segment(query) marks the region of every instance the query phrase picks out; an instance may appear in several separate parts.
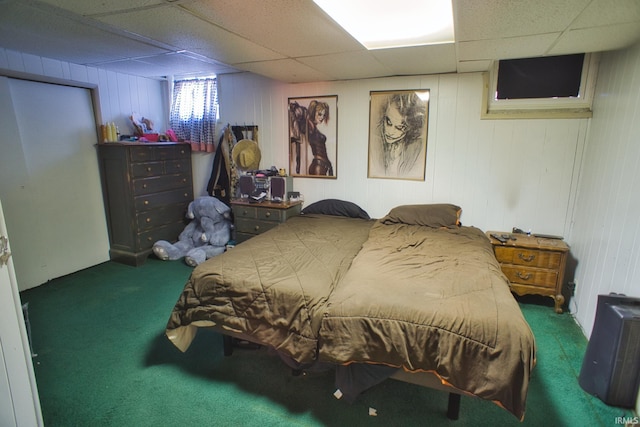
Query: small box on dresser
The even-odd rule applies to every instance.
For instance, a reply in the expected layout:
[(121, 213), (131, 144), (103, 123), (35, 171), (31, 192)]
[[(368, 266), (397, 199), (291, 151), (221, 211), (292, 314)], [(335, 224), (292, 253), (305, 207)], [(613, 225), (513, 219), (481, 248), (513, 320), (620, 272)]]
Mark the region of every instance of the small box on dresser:
[[(494, 252), (503, 272), (509, 278), (511, 291), (519, 295), (534, 294), (548, 296), (554, 299), (556, 313), (562, 313), (562, 307), (565, 300), (562, 291), (569, 247), (563, 240), (539, 237), (522, 234), (513, 234), (496, 231), (490, 231), (486, 233), (494, 247)], [(492, 234), (498, 236), (507, 235), (512, 236), (503, 243), (491, 236)]]
[(274, 202), (266, 201), (258, 203), (252, 203), (245, 199), (235, 199), (231, 201), (234, 220), (236, 242), (240, 243), (279, 225), (292, 216), (299, 215), (301, 211), (302, 205), (302, 201), (294, 201)]
[(110, 260), (136, 266), (142, 265), (152, 250), (153, 244), (160, 239), (175, 242), (186, 224), (185, 216), (188, 205), (193, 199), (193, 192), (190, 145), (171, 143), (106, 143), (97, 145), (99, 162), (110, 243)]

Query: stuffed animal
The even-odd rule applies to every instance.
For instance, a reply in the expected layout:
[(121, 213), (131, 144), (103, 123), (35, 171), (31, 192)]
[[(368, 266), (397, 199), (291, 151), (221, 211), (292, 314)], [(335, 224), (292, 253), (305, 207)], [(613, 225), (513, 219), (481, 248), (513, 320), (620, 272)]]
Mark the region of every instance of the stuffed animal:
[(175, 260), (183, 258), (188, 265), (195, 266), (214, 256), (223, 253), (231, 235), (231, 215), (230, 208), (215, 197), (203, 196), (196, 199), (190, 203), (187, 210), (186, 217), (192, 220), (178, 236), (178, 241), (173, 244), (165, 240), (157, 241), (152, 248), (154, 253), (160, 260)]

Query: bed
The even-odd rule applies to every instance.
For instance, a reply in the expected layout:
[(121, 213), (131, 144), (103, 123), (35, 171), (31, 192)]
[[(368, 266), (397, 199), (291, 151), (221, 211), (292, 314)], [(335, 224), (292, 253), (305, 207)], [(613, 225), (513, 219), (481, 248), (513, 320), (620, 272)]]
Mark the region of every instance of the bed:
[(165, 333), (178, 348), (185, 351), (199, 327), (211, 327), (229, 337), (236, 337), (273, 348), (291, 366), (302, 369), (319, 365), (336, 367), (336, 385), (349, 400), (355, 399), (363, 391), (389, 377), (450, 391), (449, 418), (456, 418), (460, 395), (464, 394), (492, 401), (522, 420), (524, 414), (529, 378), (535, 362), (535, 341), (493, 254), (491, 244), (479, 229), (459, 225), (460, 209), (454, 205), (411, 205), (394, 208), (382, 219), (373, 221), (356, 205), (333, 200), (329, 204), (308, 206), (301, 215), (202, 264), (195, 269), (173, 311)]

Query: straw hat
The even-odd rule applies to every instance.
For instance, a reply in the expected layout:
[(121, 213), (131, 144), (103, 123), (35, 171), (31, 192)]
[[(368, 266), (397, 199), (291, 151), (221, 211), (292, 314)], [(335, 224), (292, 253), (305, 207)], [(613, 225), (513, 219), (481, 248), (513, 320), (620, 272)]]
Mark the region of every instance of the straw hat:
[(232, 154), (232, 158), (238, 168), (242, 170), (258, 170), (261, 158), (261, 153), (257, 143), (254, 141), (247, 139), (242, 139), (233, 147)]

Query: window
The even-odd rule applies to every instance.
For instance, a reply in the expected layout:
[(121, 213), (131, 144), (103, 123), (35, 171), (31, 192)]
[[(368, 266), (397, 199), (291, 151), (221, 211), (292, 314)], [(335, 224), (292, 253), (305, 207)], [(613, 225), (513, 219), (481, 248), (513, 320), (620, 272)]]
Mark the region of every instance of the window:
[(170, 125), (176, 134), (179, 140), (215, 145), (216, 131), (216, 124), (219, 117), (218, 108), (217, 81), (214, 77), (174, 81), (172, 102), (170, 118)]
[(576, 54), (571, 55), (505, 60), (495, 62), (489, 74), (485, 76), (485, 89), (482, 118), (550, 118), (591, 117), (591, 107), (596, 77), (598, 56), (594, 54)]

